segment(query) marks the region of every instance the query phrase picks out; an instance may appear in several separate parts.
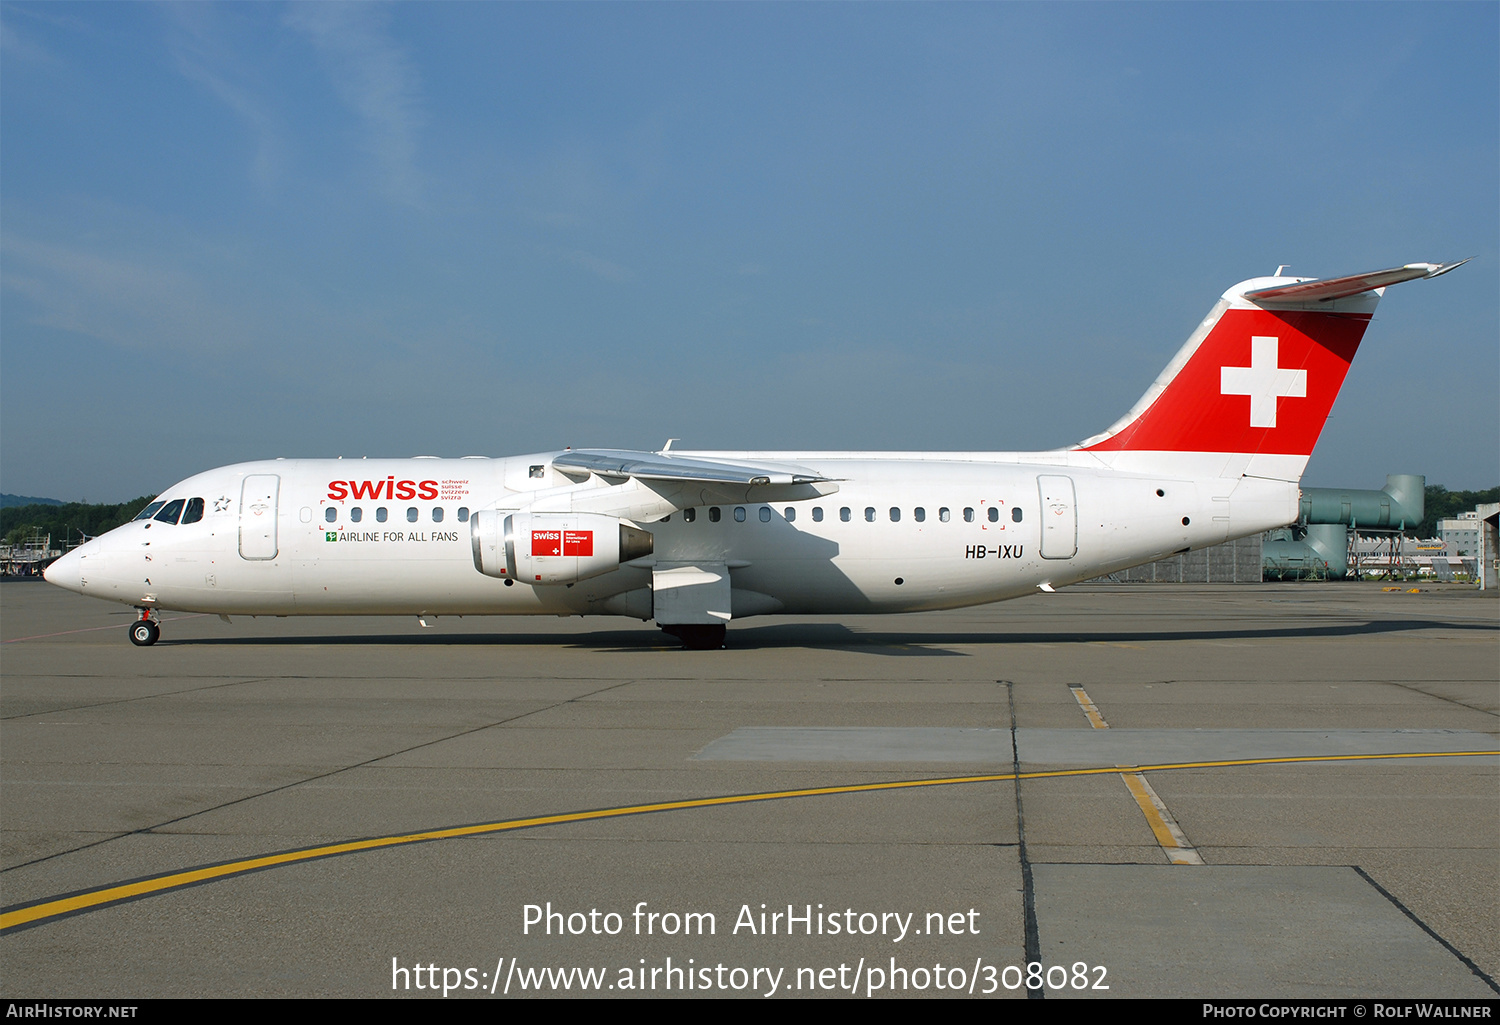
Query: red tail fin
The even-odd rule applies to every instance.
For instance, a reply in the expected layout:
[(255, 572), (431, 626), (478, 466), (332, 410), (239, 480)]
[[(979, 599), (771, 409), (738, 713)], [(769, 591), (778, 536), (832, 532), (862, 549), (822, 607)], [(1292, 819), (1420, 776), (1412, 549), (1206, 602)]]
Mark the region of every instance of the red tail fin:
[(1227, 291), (1158, 380), (1129, 413), (1107, 431), (1080, 444), (1079, 448), (1094, 452), (1222, 453), (1295, 457), (1275, 463), (1297, 471), (1312, 452), (1384, 288), (1395, 282), (1438, 275), (1458, 265), (1413, 264), (1398, 269), (1329, 280), (1266, 278), (1244, 282)]

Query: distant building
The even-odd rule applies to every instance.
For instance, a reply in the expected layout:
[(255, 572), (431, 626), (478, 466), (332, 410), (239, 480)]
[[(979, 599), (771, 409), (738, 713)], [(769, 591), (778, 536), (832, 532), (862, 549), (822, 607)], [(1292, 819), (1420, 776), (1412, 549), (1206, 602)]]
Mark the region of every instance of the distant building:
[(1473, 560), (1481, 590), (1495, 588), (1500, 570), (1500, 544), (1496, 540), (1500, 533), (1500, 503), (1481, 504), (1474, 510), (1453, 518), (1439, 520), (1439, 534), (1451, 550), (1456, 549), (1465, 553), (1465, 562)]
[(1439, 519), (1437, 526), (1437, 536), (1442, 539), (1451, 551), (1466, 558), (1478, 558), (1482, 541), (1482, 530), (1485, 520), (1500, 511), (1500, 503), (1490, 503), (1455, 517)]

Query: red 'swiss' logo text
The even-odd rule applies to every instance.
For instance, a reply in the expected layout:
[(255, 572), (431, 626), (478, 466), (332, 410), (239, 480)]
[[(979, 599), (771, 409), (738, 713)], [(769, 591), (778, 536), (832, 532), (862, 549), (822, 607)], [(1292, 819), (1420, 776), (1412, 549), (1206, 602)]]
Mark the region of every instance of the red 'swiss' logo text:
[(593, 556), (593, 531), (557, 530), (533, 530), (532, 536), (531, 556)]
[(328, 486), (328, 498), (333, 500), (356, 499), (370, 499), (407, 500), (415, 498), (432, 501), (438, 497), (438, 483), (432, 479), (419, 482), (408, 480), (397, 481), (393, 475), (383, 480), (369, 481), (331, 481)]

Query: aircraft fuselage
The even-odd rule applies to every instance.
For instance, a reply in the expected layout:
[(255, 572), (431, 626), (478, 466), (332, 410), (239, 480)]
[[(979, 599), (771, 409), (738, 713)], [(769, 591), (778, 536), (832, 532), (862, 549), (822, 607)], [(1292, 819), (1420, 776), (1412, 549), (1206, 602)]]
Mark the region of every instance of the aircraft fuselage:
[[(163, 493), (158, 501), (203, 498), (204, 513), (195, 523), (136, 520), (84, 545), (76, 554), (77, 591), (139, 607), (225, 614), (625, 614), (648, 620), (653, 570), (668, 564), (723, 565), (730, 573), (734, 618), (767, 613), (842, 614), (952, 608), (1007, 599), (1281, 525), (1296, 518), (1298, 487), (1286, 481), (1175, 477), (1108, 470), (1084, 453), (1063, 451), (1033, 454), (953, 454), (683, 453), (707, 458), (774, 459), (810, 467), (838, 483), (825, 494), (793, 501), (760, 501), (748, 486), (741, 501), (713, 501), (634, 521), (654, 536), (653, 554), (572, 584), (536, 584), (487, 576), (476, 568), (471, 533), (476, 511), (518, 508), (553, 490), (584, 498), (618, 488), (598, 478), (581, 490), (550, 466), (557, 452), (500, 459), (325, 460), (291, 459), (239, 464), (193, 476)], [(261, 510), (247, 485), (276, 492)], [(55, 571), (48, 578), (67, 586), (75, 582)]]

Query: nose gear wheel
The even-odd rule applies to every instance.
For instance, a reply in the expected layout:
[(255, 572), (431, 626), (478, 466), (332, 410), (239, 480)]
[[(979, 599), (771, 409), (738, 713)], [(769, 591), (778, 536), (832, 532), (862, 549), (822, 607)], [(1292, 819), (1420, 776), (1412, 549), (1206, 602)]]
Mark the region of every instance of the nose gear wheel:
[(131, 624), (129, 628), (129, 638), (133, 645), (140, 646), (150, 646), (155, 644), (160, 636), (160, 625), (153, 619), (151, 610), (142, 610), (142, 618)]

